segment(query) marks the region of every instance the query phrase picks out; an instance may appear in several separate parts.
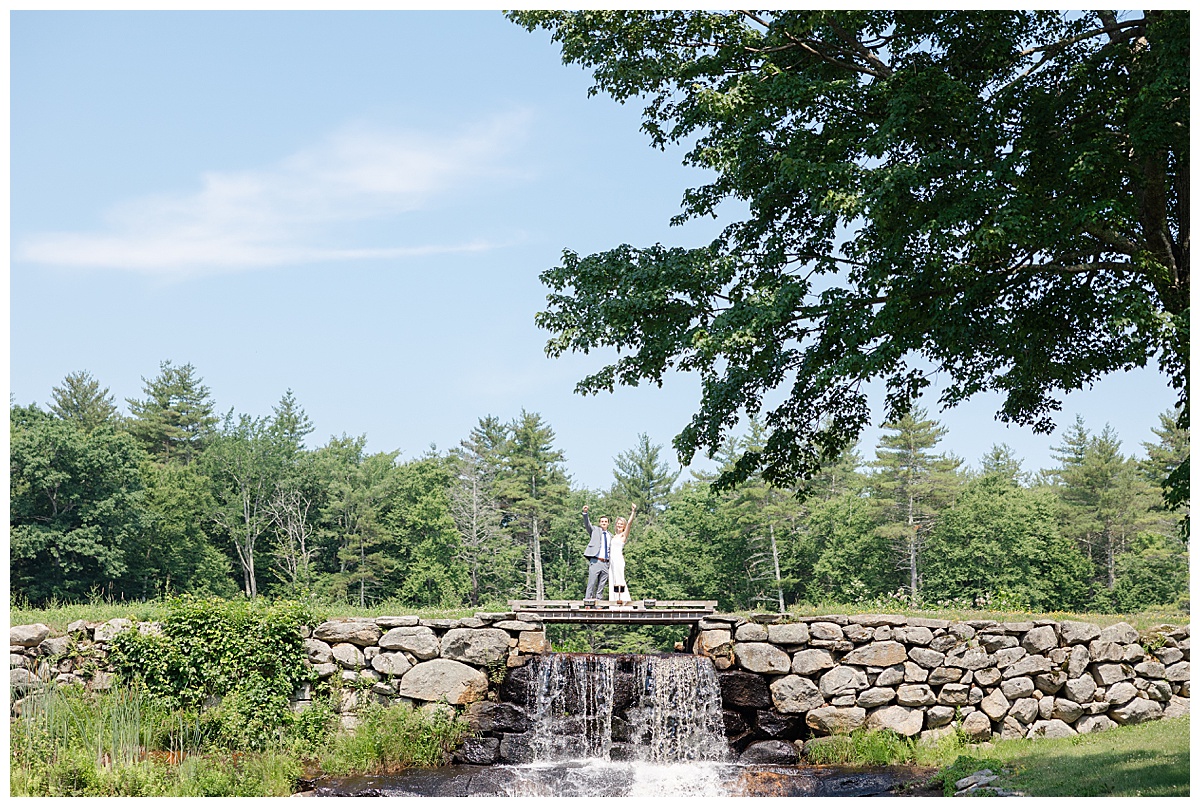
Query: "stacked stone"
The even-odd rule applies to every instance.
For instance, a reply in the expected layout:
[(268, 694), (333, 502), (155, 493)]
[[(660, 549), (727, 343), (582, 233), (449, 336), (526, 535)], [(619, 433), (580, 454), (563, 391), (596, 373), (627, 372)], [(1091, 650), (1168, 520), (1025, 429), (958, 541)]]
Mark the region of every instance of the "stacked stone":
[(144, 634), (161, 632), (161, 624), (153, 622), (133, 622), (127, 619), (116, 619), (106, 622), (77, 621), (69, 624), (65, 635), (53, 636), (50, 628), (43, 624), (10, 626), (10, 685), (13, 695), (12, 709), (15, 716), (21, 713), (25, 697), (38, 691), (51, 682), (59, 686), (78, 685), (94, 690), (106, 690), (111, 688), (114, 676), (108, 664), (108, 645), (114, 636), (125, 630), (135, 629)]
[[(323, 680), (339, 676), (344, 683), (338, 709), (346, 726), (353, 726), (353, 714), (366, 702), (464, 705), (487, 698), (490, 686), (497, 686), (508, 668), (522, 666), (530, 655), (551, 650), (541, 624), (517, 620), (514, 613), (479, 613), (463, 619), (424, 619), (414, 616), (336, 619), (302, 631), (308, 662)], [(95, 690), (111, 688), (113, 676), (106, 645), (122, 630), (136, 629), (144, 633), (161, 632), (161, 624), (115, 619), (105, 623), (73, 622), (64, 636), (54, 637), (50, 628), (42, 624), (10, 627), (10, 677), (14, 695), (13, 714), (20, 714), (21, 698), (52, 682), (58, 685), (83, 685)], [(304, 709), (312, 702), (312, 686), (306, 686), (294, 695), (294, 709)]]
[[(490, 686), (498, 683), (508, 668), (522, 666), (530, 655), (550, 651), (542, 624), (517, 620), (513, 613), (479, 613), (463, 619), (426, 619), (415, 616), (393, 616), (335, 619), (303, 632), (307, 659), (322, 680), (339, 676), (345, 684), (337, 710), (347, 716), (367, 702), (390, 703), (447, 703), (458, 707), (486, 699)], [(303, 708), (311, 697), (311, 687), (299, 693), (297, 708)]]
[(954, 730), (955, 721), (973, 741), (1015, 737), (1067, 736), (1188, 713), (1190, 694), (1190, 628), (1163, 625), (1141, 634), (1126, 622), (1105, 628), (1084, 622), (1037, 620), (1023, 622), (955, 621), (879, 614), (811, 617), (780, 625), (775, 616), (749, 620), (720, 614), (701, 621), (695, 651), (713, 658), (721, 684), (727, 736), (737, 751), (768, 741), (794, 741), (867, 729), (889, 729), (908, 737), (935, 739)]

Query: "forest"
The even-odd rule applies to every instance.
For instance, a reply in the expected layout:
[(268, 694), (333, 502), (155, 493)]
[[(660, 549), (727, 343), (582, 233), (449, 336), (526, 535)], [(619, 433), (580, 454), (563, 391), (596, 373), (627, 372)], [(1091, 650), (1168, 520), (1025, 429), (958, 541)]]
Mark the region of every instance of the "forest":
[[(196, 367), (164, 361), (122, 414), (108, 389), (86, 371), (71, 373), (52, 391), (48, 406), (10, 404), (10, 555), (12, 600), (33, 605), (94, 599), (143, 600), (184, 593), (225, 597), (320, 598), (366, 607), (384, 600), (419, 607), (500, 607), (513, 598), (580, 599), (587, 577), (580, 509), (616, 517), (639, 505), (626, 555), (633, 598), (716, 599), (723, 610), (781, 611), (798, 604), (893, 602), (914, 607), (962, 606), (1014, 609), (1129, 612), (1153, 606), (1188, 607), (1188, 505), (1165, 507), (1162, 484), (1189, 453), (1189, 434), (1168, 411), (1138, 456), (1126, 452), (1114, 431), (1079, 420), (1060, 432), (1053, 469), (1027, 469), (1004, 443), (969, 461), (947, 450), (948, 431), (920, 408), (886, 426), (877, 446), (854, 448), (801, 484), (778, 488), (755, 474), (730, 489), (712, 484), (721, 473), (683, 475), (645, 434), (614, 457), (613, 483), (604, 491), (574, 485), (551, 425), (535, 412), (483, 416), (454, 449), (412, 457), (366, 451), (366, 435), (333, 437), (312, 448), (312, 423), (290, 389), (265, 417), (229, 412), (222, 416)], [(763, 443), (766, 431), (755, 419), (714, 457), (722, 467)]]

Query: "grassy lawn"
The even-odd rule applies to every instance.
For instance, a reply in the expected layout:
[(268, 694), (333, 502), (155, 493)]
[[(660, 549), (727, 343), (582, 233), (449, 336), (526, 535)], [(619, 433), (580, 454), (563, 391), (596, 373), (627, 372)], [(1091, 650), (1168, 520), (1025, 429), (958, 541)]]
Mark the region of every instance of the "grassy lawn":
[(1017, 740), (997, 741), (992, 748), (975, 748), (969, 755), (943, 762), (950, 766), (944, 778), (951, 781), (984, 768), (1004, 771), (992, 785), (1038, 797), (1096, 796), (1111, 797), (1142, 796), (1189, 796), (1190, 746), (1190, 717), (1182, 717), (1062, 739)]
[[(794, 606), (787, 612), (791, 617), (840, 614), (889, 613), (953, 620), (969, 620), (1024, 621), (1036, 618), (1083, 621), (1105, 626), (1125, 621), (1142, 631), (1161, 624), (1190, 625), (1190, 615), (1179, 610), (1156, 610), (1130, 614), (1068, 613), (1041, 613), (956, 609), (919, 610), (910, 608), (828, 603), (813, 606)], [(130, 602), (111, 602), (98, 599), (88, 603), (52, 604), (36, 608), (16, 601), (10, 605), (9, 625), (44, 623), (59, 633), (64, 632), (68, 624), (77, 620), (100, 622), (119, 617), (139, 621), (160, 621), (168, 611), (165, 601)], [(509, 610), (506, 603), (484, 604), (477, 608), (442, 609), (418, 608), (393, 600), (364, 607), (325, 600), (313, 600), (308, 604), (318, 620), (336, 617), (398, 615), (417, 615), (427, 618), (461, 618), (480, 612), (503, 612)], [(742, 617), (750, 618), (750, 612), (739, 612)]]

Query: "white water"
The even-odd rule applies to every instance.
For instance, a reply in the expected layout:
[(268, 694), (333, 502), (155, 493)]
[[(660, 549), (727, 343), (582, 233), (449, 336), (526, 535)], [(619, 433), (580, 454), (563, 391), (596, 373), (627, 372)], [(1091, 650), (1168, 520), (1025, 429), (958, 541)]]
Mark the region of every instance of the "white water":
[[(719, 687), (710, 659), (688, 655), (612, 656), (586, 654), (554, 654), (540, 659), (532, 715), (533, 722), (531, 748), (534, 761), (593, 760), (614, 761), (614, 721), (625, 720), (620, 759), (663, 764), (702, 761), (723, 761), (729, 754), (724, 736)], [(616, 713), (618, 662), (632, 669), (632, 691), (624, 694), (629, 706), (621, 713)]]

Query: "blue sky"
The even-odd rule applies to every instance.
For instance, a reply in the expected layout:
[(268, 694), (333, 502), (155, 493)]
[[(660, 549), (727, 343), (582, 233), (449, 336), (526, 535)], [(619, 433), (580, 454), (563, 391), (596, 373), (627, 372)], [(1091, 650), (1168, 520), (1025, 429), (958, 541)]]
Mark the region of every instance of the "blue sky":
[[(522, 409), (540, 413), (553, 428), (576, 484), (607, 488), (615, 455), (633, 446), (640, 431), (664, 446), (687, 423), (699, 397), (692, 378), (587, 398), (573, 394), (574, 384), (603, 361), (602, 354), (548, 359), (533, 319), (546, 300), (537, 274), (557, 264), (563, 247), (585, 254), (625, 243), (693, 246), (707, 242), (725, 221), (668, 227), (685, 190), (705, 177), (680, 165), (681, 152), (653, 150), (639, 131), (640, 108), (586, 95), (590, 76), (562, 62), (545, 32), (529, 34), (494, 12), (401, 12), (15, 12), (10, 16), (11, 146), (10, 390), (16, 403), (45, 402), (66, 373), (87, 369), (124, 404), (165, 359), (195, 365), (221, 409), (264, 416), (290, 387), (315, 424), (312, 447), (337, 434), (367, 434), (371, 451), (399, 450), (408, 458), (457, 444), (485, 414), (514, 419)], [(1080, 414), (1094, 431), (1110, 423), (1136, 454), (1175, 399), (1159, 374), (1144, 371), (1117, 376), (1066, 398), (1060, 425)], [(1008, 442), (1031, 470), (1050, 466), (1058, 435), (1042, 436), (993, 421), (998, 399), (985, 397), (938, 416), (951, 431), (942, 446), (973, 463), (995, 442)], [(880, 431), (865, 434), (866, 455)]]

